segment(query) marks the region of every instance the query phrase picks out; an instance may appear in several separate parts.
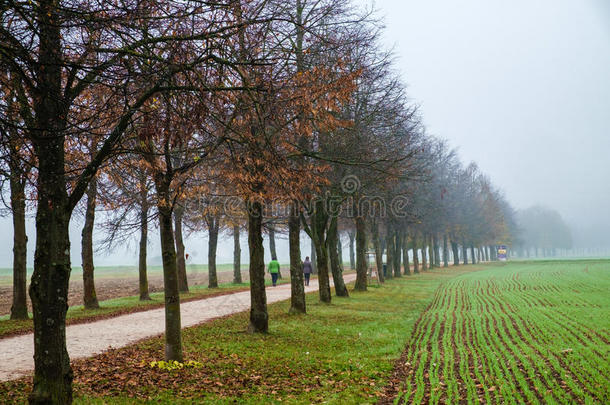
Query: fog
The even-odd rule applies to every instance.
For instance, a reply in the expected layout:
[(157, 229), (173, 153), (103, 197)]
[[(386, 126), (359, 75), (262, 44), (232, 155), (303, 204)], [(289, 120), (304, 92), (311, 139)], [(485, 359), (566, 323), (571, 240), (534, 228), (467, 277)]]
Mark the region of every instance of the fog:
[[(539, 203), (556, 209), (572, 227), (575, 246), (610, 246), (610, 105), (610, 2), (606, 0), (471, 0), (464, 2), (445, 0), (379, 0), (373, 5), (385, 19), (386, 29), (384, 40), (388, 48), (393, 47), (399, 68), (413, 102), (419, 104), (428, 132), (446, 139), (456, 148), (464, 161), (475, 161), (505, 193), (515, 208), (525, 208)], [(136, 264), (135, 242), (110, 254), (96, 254), (97, 265)], [(10, 218), (1, 218), (0, 224), (5, 231), (0, 234), (0, 267), (11, 266), (12, 227)], [(199, 235), (186, 240), (187, 251), (194, 262), (205, 264), (207, 257), (205, 236)], [(77, 217), (72, 224), (72, 260), (74, 265), (80, 265), (80, 221)], [(232, 241), (225, 239), (219, 242), (218, 263), (230, 262), (232, 258)], [(31, 218), (28, 222), (28, 266), (33, 266), (34, 228)], [(159, 254), (158, 234), (152, 231), (150, 256), (153, 263)], [(288, 261), (287, 241), (279, 240), (278, 247), (279, 261)], [(309, 252), (309, 245), (306, 239), (303, 244), (303, 256)], [(362, 6), (371, 5), (370, 1), (358, 0)], [(247, 249), (243, 248), (243, 260), (247, 262)]]
[(526, 208), (537, 203), (555, 208), (572, 227), (575, 246), (592, 245), (610, 247), (610, 54), (610, 3), (606, 0), (471, 0), (463, 2), (444, 0), (380, 0), (374, 3), (386, 22), (385, 43), (394, 48), (400, 69), (412, 100), (420, 105), (424, 121), (430, 133), (448, 139), (465, 161), (475, 161), (505, 193), (515, 208)]

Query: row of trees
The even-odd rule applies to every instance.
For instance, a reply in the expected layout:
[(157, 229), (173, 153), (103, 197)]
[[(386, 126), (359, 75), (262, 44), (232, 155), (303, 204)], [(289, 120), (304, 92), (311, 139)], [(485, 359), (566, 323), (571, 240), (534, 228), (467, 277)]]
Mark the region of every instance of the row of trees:
[(572, 236), (570, 228), (564, 221), (558, 212), (550, 208), (538, 205), (522, 210), (518, 211), (516, 217), (520, 232), (516, 241), (515, 246), (516, 253), (522, 257), (539, 256), (548, 257), (557, 255), (558, 250), (563, 251), (572, 249)]
[[(300, 240), (303, 229), (313, 242), (321, 302), (331, 302), (330, 277), (338, 296), (350, 295), (342, 277), (340, 233), (345, 232), (355, 244), (356, 290), (367, 290), (367, 249), (376, 249), (379, 269), (384, 251), (393, 276), (410, 273), (409, 248), (416, 272), (452, 259), (470, 261), (493, 258), (493, 244), (509, 242), (515, 227), (511, 207), (474, 164), (463, 166), (444, 142), (427, 135), (394, 70), (391, 57), (379, 47), (380, 26), (368, 10), (359, 10), (348, 0), (275, 0), (175, 1), (45, 0), (37, 2), (5, 2), (0, 8), (0, 123), (4, 178), (8, 181), (14, 228), (14, 302), (11, 317), (26, 317), (26, 247), (25, 218), (28, 201), (36, 214), (36, 240), (34, 270), (28, 292), (33, 306), (35, 362), (34, 384), (29, 403), (70, 403), (72, 399), (72, 373), (66, 348), (65, 321), (71, 264), (68, 226), (76, 211), (84, 216), (81, 244), (86, 308), (98, 307), (94, 283), (93, 234), (96, 225), (104, 230), (108, 248), (137, 233), (139, 240), (140, 298), (148, 299), (146, 272), (147, 243), (151, 227), (159, 229), (164, 276), (166, 360), (182, 360), (179, 290), (188, 290), (183, 237), (187, 232), (209, 232), (209, 287), (217, 287), (215, 251), (220, 231), (230, 229), (236, 242), (235, 282), (241, 282), (239, 234), (247, 230), (251, 305), (248, 329), (256, 333), (268, 332), (268, 316), (264, 283), (263, 233), (287, 232), (290, 252), (291, 313), (306, 313), (301, 266)], [(109, 212), (102, 224), (95, 216), (101, 208)]]

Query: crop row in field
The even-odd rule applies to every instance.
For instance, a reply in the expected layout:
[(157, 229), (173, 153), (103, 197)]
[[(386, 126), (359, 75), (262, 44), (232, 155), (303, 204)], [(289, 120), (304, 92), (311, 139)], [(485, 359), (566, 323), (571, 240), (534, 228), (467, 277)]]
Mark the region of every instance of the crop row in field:
[(456, 403), (460, 402), (511, 403), (609, 403), (610, 369), (608, 361), (610, 262), (584, 262), (512, 263), (479, 272), (469, 273), (448, 281), (438, 290), (433, 301), (420, 318), (403, 357), (405, 381), (398, 398), (397, 403)]

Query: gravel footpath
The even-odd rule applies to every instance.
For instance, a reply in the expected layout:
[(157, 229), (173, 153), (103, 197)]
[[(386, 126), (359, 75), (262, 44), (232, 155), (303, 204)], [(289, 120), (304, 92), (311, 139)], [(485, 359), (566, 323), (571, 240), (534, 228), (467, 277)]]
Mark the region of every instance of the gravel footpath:
[[(164, 333), (164, 309), (160, 308), (116, 317), (85, 324), (66, 326), (67, 347), (71, 359), (90, 357), (100, 353), (110, 348), (118, 348), (123, 347), (143, 339), (160, 335)], [(246, 291), (210, 298), (193, 301), (181, 304), (181, 319), (183, 328), (192, 326), (219, 317), (249, 310), (250, 306), (250, 292)], [(29, 374), (34, 370), (33, 351), (33, 334), (19, 336), (0, 339), (0, 381), (12, 380)], [(290, 283), (274, 287), (267, 287), (267, 302), (272, 303), (290, 298)], [(317, 280), (311, 280), (310, 286), (305, 288), (306, 293), (319, 290)], [(343, 279), (348, 283), (355, 280), (356, 274), (346, 274)]]

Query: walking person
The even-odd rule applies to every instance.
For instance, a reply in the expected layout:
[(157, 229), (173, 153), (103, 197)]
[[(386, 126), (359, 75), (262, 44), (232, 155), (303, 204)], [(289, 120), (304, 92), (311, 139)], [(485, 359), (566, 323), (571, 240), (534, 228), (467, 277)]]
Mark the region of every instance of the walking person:
[(268, 270), (271, 275), (272, 279), (272, 284), (275, 288), (278, 278), (280, 269), (280, 265), (276, 257), (272, 257), (272, 259), (268, 266)]
[(312, 264), (308, 256), (304, 259), (306, 260), (303, 263), (303, 270), (305, 282), (305, 286), (309, 286), (310, 277), (312, 272)]

